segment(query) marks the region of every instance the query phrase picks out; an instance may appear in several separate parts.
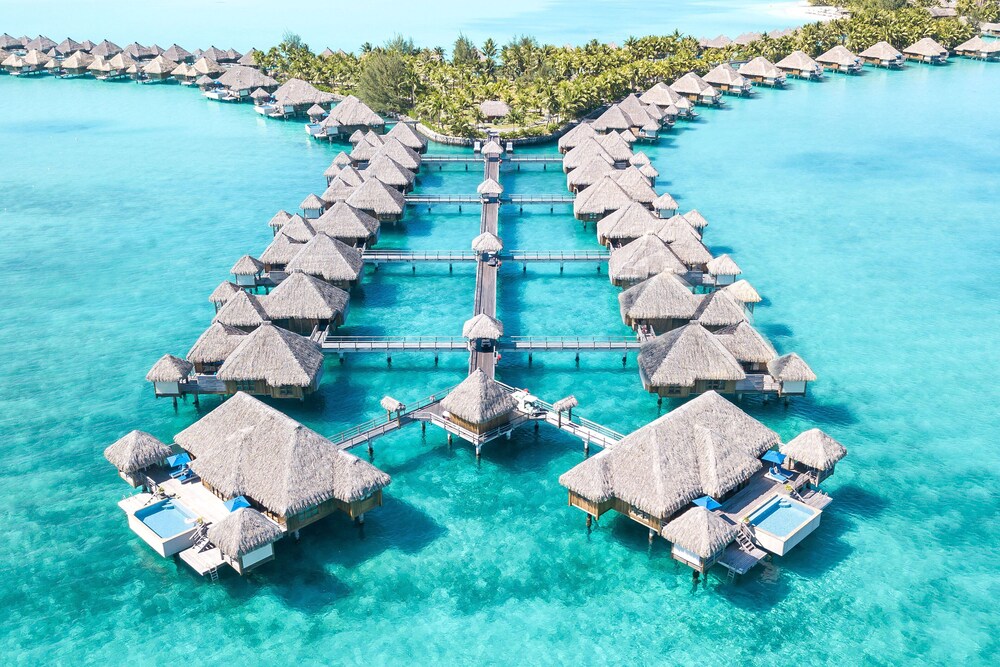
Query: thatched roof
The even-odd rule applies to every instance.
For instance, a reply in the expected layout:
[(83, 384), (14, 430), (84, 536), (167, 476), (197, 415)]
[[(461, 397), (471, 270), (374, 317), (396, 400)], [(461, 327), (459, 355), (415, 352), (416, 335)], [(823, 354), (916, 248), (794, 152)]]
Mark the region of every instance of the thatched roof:
[(710, 558), (724, 549), (734, 540), (739, 530), (736, 525), (719, 514), (700, 506), (694, 506), (664, 526), (661, 535), (672, 543), (705, 559)]
[(776, 67), (780, 69), (791, 69), (801, 71), (820, 71), (821, 69), (818, 63), (801, 50), (797, 50), (775, 63)]
[(180, 62), (189, 58), (193, 58), (193, 54), (175, 43), (170, 47), (164, 51), (163, 56), (175, 62)]
[(718, 49), (723, 48), (733, 43), (731, 39), (728, 36), (721, 34), (714, 38), (703, 38), (699, 40), (699, 46), (702, 48), (714, 48)]
[(255, 258), (247, 254), (241, 257), (232, 267), (230, 273), (237, 276), (242, 275), (252, 276), (261, 273), (264, 268), (263, 264)]
[(768, 78), (781, 78), (784, 76), (783, 72), (770, 61), (762, 56), (758, 56), (745, 63), (738, 68), (738, 73), (745, 76)]
[[(382, 147), (384, 142), (379, 135), (371, 133), (372, 136), (363, 135), (360, 140), (356, 141), (349, 155), (353, 162), (366, 162), (372, 159), (377, 153), (378, 149)], [(351, 136), (353, 137), (360, 133), (360, 129)]]
[(631, 200), (651, 205), (657, 199), (657, 195), (655, 191), (649, 183), (648, 179), (634, 166), (630, 166), (622, 170), (614, 170), (609, 172), (608, 176), (615, 181), (624, 190)]
[(349, 302), (348, 292), (300, 271), (294, 271), (267, 295), (262, 299), (265, 310), (272, 320), (291, 319), (320, 319), (333, 320), (346, 314)]
[(362, 210), (373, 212), (376, 216), (385, 215), (401, 215), (405, 207), (405, 197), (398, 191), (388, 186), (377, 179), (369, 179), (359, 186), (355, 188), (346, 201), (350, 205)]
[(746, 321), (747, 317), (743, 305), (730, 294), (721, 289), (711, 293), (698, 295), (699, 303), (694, 319), (705, 326), (727, 326), (741, 322)]
[[(334, 178), (338, 181), (352, 187), (360, 186), (366, 180), (361, 170), (349, 165), (342, 166)], [(325, 197), (320, 197), (324, 199)]]
[(498, 340), (503, 334), (503, 326), (500, 321), (484, 313), (480, 313), (464, 323), (462, 333), (463, 337), (470, 339), (479, 339)]
[(628, 113), (618, 104), (613, 104), (601, 114), (598, 118), (593, 121), (593, 126), (595, 130), (599, 132), (627, 130), (632, 127), (639, 127), (649, 119), (643, 116), (640, 123), (636, 123)]
[(691, 291), (688, 285), (674, 274), (669, 272), (655, 275), (621, 292), (618, 298), (623, 321), (633, 320), (670, 319), (689, 320), (693, 318), (700, 301)]
[(336, 448), (324, 437), (247, 394), (238, 393), (194, 424), (176, 435), (175, 442), (196, 457), (190, 467), (224, 497), (246, 496), (278, 515), (289, 516), (334, 497), (346, 503), (362, 499), (391, 483), (389, 476), (372, 465)]
[(873, 58), (881, 60), (894, 60), (899, 58), (903, 54), (886, 41), (880, 41), (858, 54), (863, 58)]
[(222, 281), (210, 295), (208, 300), (212, 303), (218, 305), (224, 304), (238, 292), (243, 290), (237, 285), (228, 281)]
[(330, 114), (324, 122), (324, 126), (328, 127), (332, 125), (382, 127), (386, 122), (368, 106), (355, 96), (349, 94), (331, 110)]
[(552, 405), (552, 409), (557, 412), (561, 412), (573, 409), (579, 405), (578, 399), (574, 395), (570, 395), (562, 399), (558, 400)]
[(720, 93), (709, 84), (700, 76), (693, 72), (689, 72), (672, 83), (670, 87), (676, 92), (682, 95), (716, 96)]
[(726, 286), (722, 289), (739, 301), (743, 303), (758, 303), (763, 300), (759, 294), (748, 281), (742, 279)]
[(626, 191), (608, 174), (579, 193), (574, 200), (574, 214), (578, 216), (591, 214), (602, 215), (614, 210), (627, 206), (633, 202)]
[(771, 376), (780, 381), (799, 382), (807, 382), (814, 381), (818, 378), (813, 371), (800, 356), (793, 352), (782, 356), (768, 362), (768, 371)]
[[(288, 223), (281, 228), (279, 236), (284, 236), (291, 241), (295, 243), (306, 243), (317, 234), (312, 222), (298, 215), (293, 217), (290, 217)], [(315, 208), (315, 206), (311, 206), (308, 208)], [(324, 206), (321, 202), (320, 206)]]
[(275, 265), (285, 265), (292, 260), (295, 256), (303, 247), (304, 243), (293, 242), (282, 230), (274, 238), (261, 255), (260, 260), (266, 264)]
[(510, 413), (515, 407), (515, 401), (500, 384), (488, 376), (481, 369), (477, 369), (452, 390), (441, 402), (441, 407), (463, 421), (475, 424), (484, 424), (494, 419)]
[(471, 246), (472, 250), (478, 253), (498, 253), (503, 250), (503, 242), (499, 237), (489, 232), (483, 232), (473, 239)]
[(222, 61), (227, 59), (227, 52), (218, 48), (213, 45), (201, 53), (201, 57), (205, 57), (217, 61)]
[(161, 55), (158, 55), (148, 62), (142, 67), (142, 71), (147, 74), (169, 75), (179, 64)]
[(926, 37), (903, 49), (903, 53), (928, 57), (948, 56), (948, 50), (935, 40), (929, 37)]
[(640, 368), (651, 385), (657, 387), (672, 385), (693, 386), (697, 380), (743, 380), (746, 376), (740, 364), (725, 347), (720, 340), (696, 321), (668, 332), (642, 345), (638, 359)]
[(317, 233), (286, 266), (288, 272), (300, 270), (328, 281), (345, 282), (357, 280), (363, 268), (363, 260), (359, 251), (324, 233)]
[(720, 497), (748, 479), (762, 467), (759, 457), (779, 441), (778, 435), (714, 392), (707, 392), (632, 433), (613, 446), (582, 462), (560, 477), (559, 483), (595, 503), (617, 498), (660, 519), (665, 519), (698, 497), (705, 495)]
[(233, 559), (238, 559), (249, 553), (281, 538), (283, 534), (281, 528), (274, 522), (252, 508), (242, 507), (209, 527), (207, 533), (208, 539), (224, 554)]
[(165, 354), (156, 362), (146, 375), (146, 380), (150, 382), (180, 382), (185, 380), (191, 372), (193, 367), (191, 363), (186, 360), (169, 354)]
[(311, 193), (300, 203), (299, 208), (303, 210), (322, 210), (326, 207), (324, 203), (316, 194)]
[(237, 60), (237, 64), (242, 66), (255, 67), (259, 66), (258, 58), (262, 53), (254, 48), (250, 48), (252, 49)]
[(203, 56), (193, 63), (189, 71), (193, 74), (206, 75), (212, 77), (217, 76), (223, 73), (224, 69), (217, 61)]
[(270, 320), (258, 297), (241, 290), (240, 293), (234, 294), (218, 312), (212, 322), (219, 322), (236, 327), (255, 327)]
[(477, 186), (477, 193), (481, 195), (490, 195), (497, 196), (503, 193), (504, 190), (502, 185), (496, 180), (492, 178), (487, 178)]
[(634, 153), (632, 157), (628, 160), (630, 164), (638, 167), (651, 164), (651, 162), (647, 154), (643, 151), (639, 151)]
[(317, 104), (313, 104), (306, 112), (309, 117), (314, 118), (319, 118), (323, 116), (327, 111), (321, 106)]
[(270, 220), (268, 224), (271, 228), (279, 229), (290, 221), (292, 217), (291, 214), (284, 210), (279, 210)]
[(213, 78), (207, 75), (202, 75), (195, 80), (195, 84), (200, 87), (207, 87), (211, 86), (214, 87), (216, 82)]
[(673, 253), (686, 265), (690, 267), (698, 267), (704, 265), (712, 259), (712, 255), (707, 249), (697, 235), (693, 233), (681, 233), (676, 235), (669, 245)]
[(706, 267), (709, 273), (717, 276), (722, 275), (728, 275), (735, 276), (741, 274), (742, 270), (730, 256), (725, 253), (712, 259), (706, 263)]
[(397, 138), (387, 136), (376, 149), (371, 159), (377, 158), (382, 155), (386, 155), (402, 167), (411, 171), (416, 171), (419, 169), (422, 159), (419, 153), (401, 143)]
[(612, 252), (609, 262), (609, 277), (616, 282), (639, 282), (659, 273), (668, 272), (684, 274), (688, 269), (661, 239), (653, 234), (646, 234)]
[(491, 139), (481, 149), (482, 154), (487, 157), (496, 156), (503, 154), (504, 150), (503, 148), (497, 140)]
[(265, 88), (276, 87), (280, 84), (274, 79), (255, 68), (242, 65), (234, 65), (226, 70), (216, 81), (222, 85), (232, 90), (251, 90), (257, 88)]
[(250, 95), (251, 99), (255, 101), (255, 103), (262, 103), (272, 98), (272, 94), (265, 90), (261, 88), (256, 88)]
[(341, 150), (335, 157), (332, 164), (336, 164), (340, 165), (344, 167), (350, 166), (352, 162), (348, 154)]
[(805, 465), (820, 470), (827, 470), (847, 455), (847, 449), (840, 443), (819, 429), (813, 428), (798, 435), (787, 443), (780, 445), (779, 450), (788, 457)]
[(315, 104), (331, 104), (337, 97), (331, 93), (321, 91), (311, 84), (301, 79), (293, 78), (287, 81), (277, 88), (273, 94), (276, 106), (309, 106)]
[(23, 47), (28, 50), (34, 50), (45, 51), (57, 47), (57, 42), (46, 36), (40, 35), (30, 40)]
[(567, 187), (571, 189), (578, 188), (585, 188), (591, 186), (604, 176), (610, 174), (614, 169), (613, 165), (609, 162), (609, 156), (592, 153), (583, 164), (571, 170), (567, 175)]
[(158, 54), (150, 47), (142, 45), (137, 42), (133, 42), (125, 47), (122, 52), (133, 58), (137, 59), (153, 57)]
[(346, 202), (350, 197), (358, 186), (352, 185), (338, 175), (321, 195), (321, 199), (328, 204), (333, 204), (339, 202)]
[(109, 446), (104, 451), (105, 458), (120, 471), (126, 473), (133, 473), (158, 463), (162, 461), (173, 453), (167, 445), (149, 433), (137, 430), (133, 430)]
[(728, 63), (721, 63), (704, 76), (704, 81), (713, 86), (720, 86), (724, 85), (736, 88), (743, 88), (750, 82), (746, 78), (737, 72), (737, 70)]
[(559, 138), (557, 144), (560, 151), (567, 151), (575, 147), (585, 139), (594, 137), (597, 134), (591, 124), (585, 123), (579, 123)]
[(816, 58), (816, 61), (822, 64), (827, 64), (848, 67), (857, 63), (860, 59), (843, 45), (836, 45)]
[(749, 44), (754, 41), (761, 39), (764, 36), (758, 32), (745, 32), (733, 39), (733, 44), (744, 46)]
[(684, 219), (694, 228), (700, 230), (708, 226), (708, 222), (700, 212), (696, 209), (694, 209), (683, 214)]
[(243, 339), (227, 358), (217, 372), (218, 378), (225, 381), (251, 381), (262, 380), (272, 387), (287, 386), (306, 387), (313, 383), (322, 370), (324, 356), (318, 344), (307, 338), (265, 322)]
[(666, 108), (672, 106), (678, 109), (690, 109), (690, 101), (680, 95), (664, 82), (658, 82), (639, 97), (642, 102), (655, 105), (661, 108)]
[(479, 104), (480, 113), (487, 118), (501, 118), (508, 115), (510, 112), (510, 108), (503, 100), (485, 100)]
[(103, 58), (108, 58), (121, 52), (123, 50), (118, 45), (105, 39), (103, 40), (91, 49), (91, 54), (95, 56), (99, 56)]
[(362, 176), (366, 179), (374, 178), (387, 185), (397, 188), (409, 187), (415, 179), (414, 173), (403, 167), (387, 155), (382, 154), (373, 158), (362, 172)]
[(214, 322), (206, 331), (202, 333), (187, 354), (187, 360), (196, 363), (216, 363), (224, 361), (239, 345), (247, 335), (245, 331), (220, 322)]
[(402, 409), (406, 406), (401, 402), (389, 396), (384, 396), (380, 401), (380, 406), (388, 412), (394, 412)]
[(669, 192), (664, 192), (655, 199), (653, 200), (652, 205), (654, 209), (660, 211), (671, 210), (676, 211), (678, 208), (678, 204)]
[[(195, 74), (191, 66), (182, 62), (175, 69), (170, 72), (171, 75), (177, 78), (188, 78), (194, 76)], [(95, 58), (94, 64), (100, 60), (99, 58)]]
[(657, 228), (663, 221), (639, 202), (632, 202), (614, 211), (597, 222), (597, 238), (613, 242), (636, 239), (650, 232), (655, 232)]
[(718, 330), (715, 334), (721, 341), (726, 348), (737, 360), (747, 363), (766, 363), (776, 358), (777, 354), (771, 343), (747, 322), (743, 321)]
[[(595, 139), (616, 162), (627, 162), (633, 154), (630, 145), (629, 141), (634, 141), (635, 137), (630, 132), (624, 133), (616, 133), (612, 132), (604, 135), (598, 135)], [(624, 139), (623, 134), (627, 135), (629, 140)]]
[(373, 235), (377, 235), (380, 229), (380, 224), (377, 219), (365, 212), (351, 206), (343, 201), (339, 201), (314, 221), (314, 226), (317, 232), (323, 232), (335, 239), (341, 240), (350, 239), (364, 239)]
[(615, 160), (599, 141), (596, 135), (593, 137), (584, 137), (572, 148), (563, 156), (563, 165), (565, 170), (573, 170), (581, 167), (596, 157), (598, 157), (612, 166)]
[(397, 122), (385, 135), (386, 139), (397, 139), (402, 145), (415, 151), (420, 151), (427, 147), (427, 141), (419, 134), (416, 131), (412, 125), (404, 122)]
[(67, 69), (76, 69), (85, 68), (94, 62), (95, 57), (83, 51), (77, 51), (68, 57), (63, 61), (62, 66)]

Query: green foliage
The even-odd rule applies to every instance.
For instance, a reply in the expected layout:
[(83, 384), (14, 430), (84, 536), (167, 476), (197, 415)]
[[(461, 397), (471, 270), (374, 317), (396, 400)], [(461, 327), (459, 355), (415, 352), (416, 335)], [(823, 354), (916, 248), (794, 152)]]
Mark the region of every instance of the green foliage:
[(479, 52), (473, 43), (464, 34), (460, 34), (454, 44), (452, 55), (452, 64), (459, 66), (476, 64), (479, 60)]
[(412, 107), (416, 86), (416, 79), (413, 69), (406, 56), (405, 44), (396, 44), (391, 48), (371, 52), (362, 59), (356, 86), (356, 95), (373, 109), (380, 112), (406, 112)]

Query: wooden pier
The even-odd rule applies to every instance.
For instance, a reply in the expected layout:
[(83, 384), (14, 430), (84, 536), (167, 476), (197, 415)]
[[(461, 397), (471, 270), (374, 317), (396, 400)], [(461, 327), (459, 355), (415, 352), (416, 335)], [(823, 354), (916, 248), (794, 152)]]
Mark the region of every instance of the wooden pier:
[[(489, 262), (479, 261), (477, 264), (473, 316), (483, 314), (496, 319), (497, 275), (499, 267), (498, 262)], [(479, 234), (488, 233), (498, 236), (498, 221), (500, 202), (483, 199)], [(479, 351), (474, 348), (470, 351), (469, 374), (478, 369), (483, 371), (491, 379), (495, 377), (496, 351)], [(484, 182), (491, 180), (499, 181), (500, 162), (487, 160), (484, 164)]]
[[(472, 251), (419, 251), (397, 250), (364, 250), (361, 255), (365, 262), (374, 264), (391, 263), (452, 263), (473, 262), (479, 259), (479, 254)], [(611, 254), (604, 251), (524, 251), (513, 250), (508, 252), (501, 252), (496, 255), (499, 260), (521, 263), (533, 263), (596, 262), (600, 263), (607, 262)]]
[[(321, 340), (322, 350), (341, 353), (352, 352), (431, 351), (449, 351), (468, 350), (470, 343), (464, 337), (434, 336), (327, 336)], [(638, 350), (644, 341), (638, 337), (620, 336), (578, 336), (556, 337), (532, 336), (512, 336), (499, 339), (495, 344), (495, 349), (515, 351), (605, 351)]]
[[(572, 204), (574, 200), (574, 195), (557, 193), (549, 194), (506, 194), (500, 196), (500, 204), (511, 204), (520, 206), (536, 204)], [(405, 201), (409, 205), (456, 204), (475, 204), (481, 202), (481, 197), (477, 194), (408, 194)], [(499, 163), (488, 163), (487, 170), (491, 164), (499, 170)]]

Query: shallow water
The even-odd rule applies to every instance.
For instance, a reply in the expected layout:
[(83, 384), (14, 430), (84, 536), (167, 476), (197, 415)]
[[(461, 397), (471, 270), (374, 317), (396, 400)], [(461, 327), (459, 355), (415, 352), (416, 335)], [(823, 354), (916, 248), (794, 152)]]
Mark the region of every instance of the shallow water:
[[(278, 549), (278, 559), (244, 579), (229, 575), (214, 586), (155, 554), (131, 533), (115, 503), (127, 489), (101, 457), (103, 447), (133, 427), (167, 439), (198, 417), (192, 406), (156, 401), (142, 376), (162, 352), (184, 353), (213, 315), (207, 296), (242, 252), (260, 252), (270, 237), (267, 219), (322, 187), (322, 171), (338, 149), (309, 141), (298, 123), (265, 122), (245, 107), (214, 104), (176, 87), (0, 77), (0, 229), (0, 260), (7, 269), (0, 351), (0, 513), (7, 531), (0, 545), (0, 602), (7, 610), (0, 646), (14, 662), (123, 661), (371, 662), (460, 661), (763, 663), (804, 661), (898, 663), (908, 659), (985, 665), (996, 648), (998, 467), (995, 368), (1000, 303), (989, 282), (999, 267), (996, 217), (1000, 140), (995, 131), (1000, 66), (962, 62), (795, 85), (707, 112), (648, 150), (663, 177), (660, 186), (710, 219), (706, 240), (716, 252), (729, 251), (766, 299), (755, 319), (781, 350), (801, 352), (821, 377), (808, 398), (783, 406), (743, 405), (786, 438), (817, 424), (845, 443), (851, 452), (827, 487), (834, 499), (819, 529), (786, 557), (734, 584), (713, 580), (693, 590), (689, 571), (671, 561), (665, 542), (648, 547), (644, 528), (610, 515), (588, 536), (581, 513), (568, 507), (557, 476), (583, 458), (579, 443), (545, 428), (485, 448), (479, 464), (468, 446), (447, 447), (443, 433), (412, 428), (377, 442), (375, 463), (393, 476), (384, 507), (370, 515), (362, 531), (340, 516), (327, 519)], [(410, 401), (462, 379), (464, 356), (443, 354), (436, 368), (430, 355), (349, 358), (343, 366), (330, 359), (321, 392), (307, 403), (278, 406), (325, 434), (377, 415), (383, 394)], [(613, 288), (591, 268), (503, 267), (499, 311), (511, 334), (623, 334)], [(638, 387), (634, 358), (594, 352), (575, 363), (572, 354), (505, 355), (498, 376), (552, 400), (574, 392), (584, 415), (626, 433), (658, 415), (656, 402)], [(471, 310), (472, 270), (382, 268), (354, 295), (347, 333), (457, 333)], [(566, 209), (503, 212), (500, 232), (510, 248), (581, 249), (597, 247)], [(465, 248), (479, 227), (475, 210), (420, 212), (383, 236), (386, 247)], [(564, 191), (563, 174), (533, 170), (502, 175), (509, 191)], [(472, 191), (479, 175), (455, 170), (422, 179), (428, 192)]]

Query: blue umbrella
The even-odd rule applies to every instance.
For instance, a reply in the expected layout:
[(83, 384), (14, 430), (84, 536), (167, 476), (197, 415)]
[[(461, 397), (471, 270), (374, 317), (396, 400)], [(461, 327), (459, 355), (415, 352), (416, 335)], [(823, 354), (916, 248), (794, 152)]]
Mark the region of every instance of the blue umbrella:
[(704, 496), (692, 501), (695, 505), (704, 507), (708, 510), (713, 510), (721, 508), (721, 504), (719, 503), (709, 496)]
[(774, 463), (780, 466), (784, 461), (786, 456), (777, 451), (773, 450), (769, 450), (760, 458), (764, 461)]
[(250, 503), (242, 495), (225, 502), (224, 504), (230, 512), (234, 512), (238, 509), (243, 508), (250, 508)]

